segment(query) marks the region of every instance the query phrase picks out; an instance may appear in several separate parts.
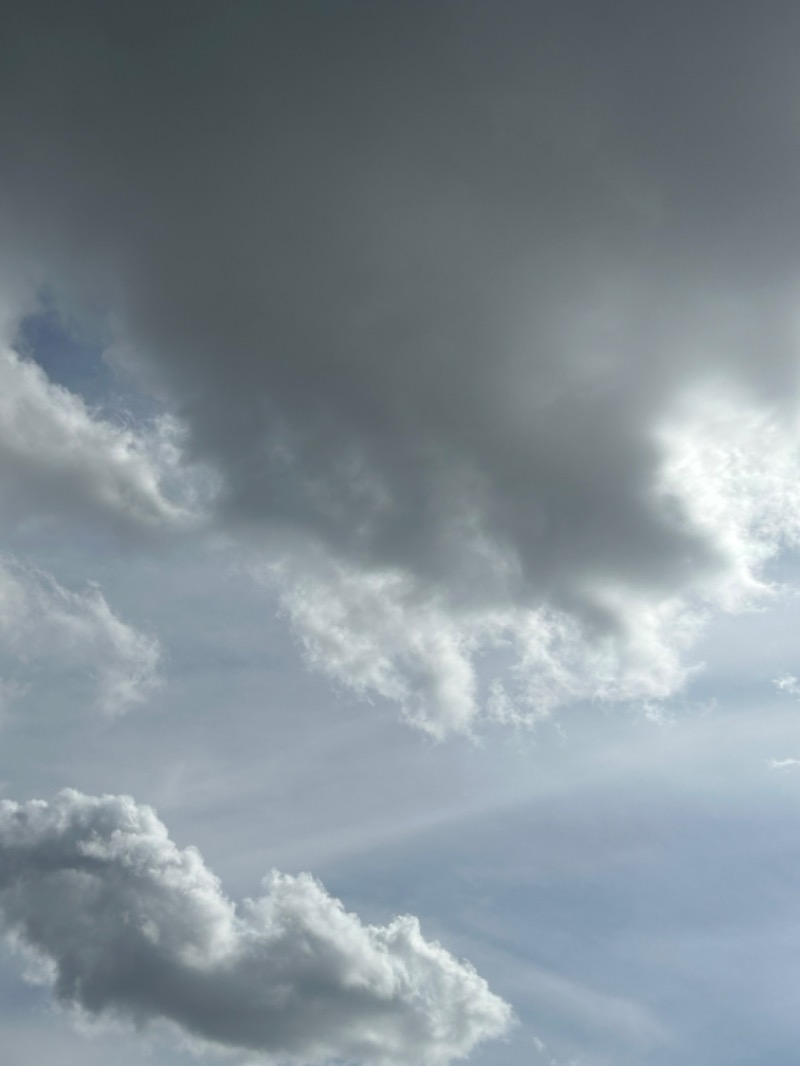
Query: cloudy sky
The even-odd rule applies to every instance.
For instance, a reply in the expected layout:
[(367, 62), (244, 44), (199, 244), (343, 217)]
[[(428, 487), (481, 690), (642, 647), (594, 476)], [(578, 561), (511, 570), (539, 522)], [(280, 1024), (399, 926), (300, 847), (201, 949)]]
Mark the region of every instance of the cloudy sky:
[(480, 1066), (795, 1066), (800, 1035), (800, 643), (800, 7), (785, 0), (606, 0), (301, 0), (24, 1), (5, 5), (0, 49), (0, 1040), (8, 1066), (213, 1066), (442, 1066), (465, 1059)]

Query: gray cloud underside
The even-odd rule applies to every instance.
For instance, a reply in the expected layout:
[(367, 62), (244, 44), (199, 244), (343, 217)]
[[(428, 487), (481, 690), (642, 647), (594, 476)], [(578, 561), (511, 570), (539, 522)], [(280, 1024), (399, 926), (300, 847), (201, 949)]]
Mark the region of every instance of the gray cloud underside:
[[(594, 4), (343, 4), (137, 5), (135, 13), (98, 4), (23, 6), (8, 21), (1, 46), (2, 225), (19, 273), (112, 309), (118, 333), (114, 357), (135, 370), (188, 427), (188, 454), (219, 471), (218, 519), (286, 550), (286, 603), (316, 662), (353, 685), (391, 697), (435, 731), (469, 727), (479, 699), (472, 655), (486, 641), (513, 646), (519, 665), (503, 686), (535, 707), (587, 696), (662, 697), (683, 682), (682, 654), (701, 610), (757, 587), (763, 563), (797, 527), (795, 501), (764, 523), (760, 507), (777, 489), (756, 484), (743, 511), (737, 494), (750, 469), (723, 485), (720, 507), (710, 513), (701, 502), (743, 449), (738, 433), (716, 436), (744, 410), (776, 431), (786, 454), (795, 456), (797, 381), (792, 256), (796, 248), (795, 187), (795, 8), (777, 3), (768, 21), (741, 4), (671, 5), (656, 12), (623, 2), (601, 16)], [(441, 618), (456, 673), (432, 660), (423, 646)], [(365, 606), (377, 581), (400, 622), (387, 621)], [(350, 647), (373, 641), (370, 668), (349, 669)], [(309, 571), (305, 542), (325, 561)], [(332, 610), (340, 628), (319, 633)], [(721, 416), (707, 397), (728, 398)]]
[(436, 943), (423, 940), (416, 919), (402, 916), (386, 926), (364, 926), (309, 875), (291, 876), (272, 872), (262, 897), (233, 906), (195, 849), (178, 850), (154, 812), (126, 797), (88, 797), (71, 790), (61, 793), (53, 803), (0, 804), (0, 906), (7, 931), (49, 965), (57, 999), (95, 1015), (111, 1013), (140, 1023), (166, 1019), (190, 1037), (216, 1046), (317, 1063), (333, 1058), (381, 1064), (443, 1064), (467, 1054), (477, 1041), (503, 1033), (511, 1021), (510, 1009), (465, 962), (459, 962)]

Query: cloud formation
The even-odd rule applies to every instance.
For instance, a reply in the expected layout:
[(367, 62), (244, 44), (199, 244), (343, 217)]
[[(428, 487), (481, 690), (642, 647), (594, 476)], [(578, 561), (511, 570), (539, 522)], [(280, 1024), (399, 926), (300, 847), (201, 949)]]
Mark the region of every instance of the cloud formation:
[[(521, 719), (577, 699), (660, 699), (686, 679), (690, 639), (709, 611), (739, 607), (764, 588), (763, 567), (797, 531), (797, 329), (794, 288), (785, 268), (793, 235), (796, 65), (788, 47), (799, 16), (787, 5), (768, 27), (710, 3), (687, 34), (676, 4), (645, 16), (626, 3), (602, 19), (587, 2), (576, 19), (561, 5), (326, 5), (172, 5), (138, 4), (135, 15), (88, 2), (75, 17), (58, 5), (20, 5), (3, 33), (1, 117), (6, 138), (0, 211), (11, 251), (69, 301), (106, 305), (116, 322), (118, 354), (187, 429), (187, 453), (218, 473), (217, 521), (284, 558), (283, 600), (315, 663), (359, 690), (400, 701), (408, 717), (437, 734), (469, 729), (482, 710)], [(475, 679), (477, 655), (487, 651), (509, 661), (485, 693)], [(769, 475), (754, 457), (763, 439), (776, 443), (782, 459)], [(137, 481), (138, 507), (167, 519), (154, 490)]]
[(800, 682), (797, 677), (791, 674), (784, 674), (774, 680), (773, 683), (780, 692), (793, 697), (800, 697)]
[(69, 790), (50, 803), (0, 803), (0, 909), (9, 933), (48, 964), (56, 997), (93, 1015), (114, 1014), (140, 1023), (159, 1020), (173, 1023), (192, 1039), (221, 1047), (311, 1062), (340, 1059), (386, 1066), (414, 1063), (435, 1066), (465, 1056), (478, 1041), (504, 1033), (511, 1021), (510, 1007), (492, 993), (473, 968), (422, 937), (416, 918), (402, 916), (386, 926), (365, 926), (306, 873), (296, 877), (273, 872), (265, 883), (263, 896), (234, 906), (195, 849), (178, 849), (153, 811), (127, 797), (91, 797)]
[(73, 671), (88, 674), (94, 681), (96, 707), (108, 715), (118, 715), (146, 699), (159, 682), (158, 669), (162, 652), (157, 640), (127, 623), (112, 611), (99, 588), (91, 587), (83, 593), (64, 588), (49, 574), (23, 565), (12, 559), (0, 557), (0, 650), (13, 661), (20, 677), (5, 684), (10, 698), (27, 677), (26, 668), (33, 664), (52, 672)]
[(118, 530), (141, 531), (185, 525), (190, 517), (186, 510), (165, 497), (161, 483), (178, 458), (166, 423), (141, 432), (123, 424), (116, 424), (93, 413), (78, 395), (50, 381), (35, 362), (21, 358), (11, 347), (0, 350), (0, 495), (8, 512), (22, 518), (29, 516), (77, 516), (103, 522)]

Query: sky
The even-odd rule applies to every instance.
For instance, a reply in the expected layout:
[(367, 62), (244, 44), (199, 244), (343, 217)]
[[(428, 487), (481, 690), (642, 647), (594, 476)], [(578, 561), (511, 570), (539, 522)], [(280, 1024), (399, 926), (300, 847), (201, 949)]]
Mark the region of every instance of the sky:
[(800, 73), (800, 11), (793, 2), (580, 0), (302, 0), (13, 2), (4, 6), (0, 64), (0, 1042), (8, 1066), (214, 1066), (674, 1066), (796, 1066), (800, 1029), (800, 360)]

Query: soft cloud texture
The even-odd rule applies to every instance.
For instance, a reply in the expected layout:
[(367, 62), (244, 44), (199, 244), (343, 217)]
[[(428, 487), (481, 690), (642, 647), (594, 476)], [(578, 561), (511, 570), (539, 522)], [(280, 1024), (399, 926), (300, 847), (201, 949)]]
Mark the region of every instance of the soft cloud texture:
[(117, 715), (144, 701), (159, 683), (158, 670), (161, 652), (157, 639), (136, 629), (113, 612), (99, 588), (91, 587), (86, 592), (77, 592), (64, 588), (49, 574), (23, 565), (12, 559), (0, 557), (0, 651), (11, 660), (20, 677), (6, 682), (4, 691), (13, 698), (20, 685), (37, 675), (29, 673), (31, 665), (54, 676), (60, 671), (86, 673), (94, 681), (96, 707), (107, 714)]
[(598, 608), (620, 617), (612, 633), (597, 633), (567, 612), (547, 607), (452, 611), (442, 597), (421, 594), (419, 586), (402, 573), (365, 572), (339, 565), (319, 566), (319, 560), (302, 555), (303, 565), (270, 570), (286, 614), (299, 637), (311, 665), (368, 698), (377, 696), (397, 703), (408, 721), (439, 739), (452, 732), (469, 734), (481, 714), (490, 719), (525, 725), (561, 706), (586, 699), (660, 701), (673, 694), (683, 683), (689, 671), (681, 657), (702, 623), (701, 606), (672, 596), (654, 604), (648, 597), (611, 589), (598, 596)]
[[(800, 936), (797, 712), (800, 554), (799, 4), (734, 0), (491, 0), (302, 0), (135, 0), (6, 0), (0, 36), (0, 647), (1, 795), (27, 800), (72, 785), (84, 794), (0, 808), (0, 913), (45, 984), (24, 984), (15, 952), (0, 953), (0, 1029), (11, 1066), (185, 1061), (188, 1047), (202, 1058), (436, 1066), (469, 1053), (471, 1066), (669, 1066), (796, 1065), (800, 1033), (796, 997)], [(223, 878), (227, 895), (195, 850), (180, 851), (150, 809), (107, 792), (156, 803), (177, 841), (194, 841)], [(160, 671), (169, 672), (152, 713), (101, 722), (87, 704), (112, 716), (149, 700)], [(473, 734), (479, 743), (430, 744), (396, 722), (396, 712), (432, 738)], [(364, 919), (352, 917), (303, 870), (311, 870)]]
[[(187, 456), (208, 464), (220, 479), (215, 518), (224, 529), (259, 546), (268, 562), (289, 553), (284, 602), (314, 662), (355, 689), (398, 701), (409, 718), (438, 734), (469, 729), (484, 711), (525, 720), (580, 699), (661, 699), (680, 689), (693, 663), (686, 653), (707, 612), (748, 606), (767, 588), (763, 567), (797, 532), (797, 327), (794, 285), (785, 265), (794, 219), (796, 65), (790, 49), (798, 14), (787, 6), (767, 24), (711, 3), (687, 35), (674, 5), (644, 14), (624, 3), (600, 18), (594, 5), (340, 5), (171, 5), (139, 4), (135, 14), (87, 3), (78, 16), (45, 4), (51, 34), (41, 41), (39, 5), (19, 7), (3, 34), (1, 118), (8, 148), (0, 169), (8, 247), (68, 302), (101, 304), (115, 322), (117, 358), (167, 405), (186, 432)], [(133, 510), (163, 517), (166, 506), (137, 465), (126, 460), (92, 490), (114, 500), (136, 466)], [(499, 646), (508, 654), (489, 703), (474, 678), (479, 655)], [(775, 446), (780, 458), (767, 476), (762, 460)]]
[(434, 1066), (465, 1056), (478, 1041), (506, 1031), (511, 1012), (467, 963), (459, 962), (437, 944), (424, 940), (414, 917), (397, 918), (387, 926), (365, 926), (308, 875), (270, 874), (262, 897), (233, 906), (195, 849), (178, 849), (152, 810), (126, 797), (90, 797), (66, 790), (52, 803), (0, 804), (0, 907), (9, 933), (48, 965), (57, 999), (94, 1015), (112, 1014), (140, 1022), (167, 1020), (193, 1039), (218, 1046), (307, 1062), (340, 1059), (401, 1066), (411, 1062)]
[(769, 770), (780, 771), (795, 770), (800, 767), (800, 759), (790, 757), (780, 759), (776, 758), (769, 760), (768, 764)]
[(102, 522), (120, 530), (152, 530), (185, 525), (190, 515), (166, 497), (159, 482), (177, 464), (178, 454), (166, 422), (146, 432), (96, 416), (78, 396), (51, 381), (33, 361), (23, 359), (11, 348), (0, 349), (0, 500), (17, 516), (76, 516)]
[(787, 695), (795, 697), (800, 697), (800, 680), (792, 674), (783, 674), (772, 682), (779, 691)]

